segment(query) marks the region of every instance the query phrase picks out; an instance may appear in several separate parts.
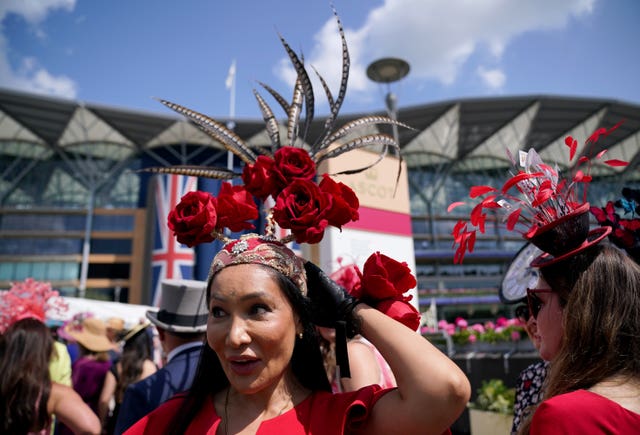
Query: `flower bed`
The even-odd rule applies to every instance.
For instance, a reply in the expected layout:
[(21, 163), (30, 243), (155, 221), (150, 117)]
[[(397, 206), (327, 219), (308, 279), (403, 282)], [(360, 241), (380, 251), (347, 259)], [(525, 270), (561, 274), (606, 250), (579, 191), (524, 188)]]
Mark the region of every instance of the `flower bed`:
[(502, 350), (525, 349), (529, 346), (523, 346), (522, 342), (529, 341), (528, 337), (524, 329), (524, 325), (519, 319), (515, 318), (508, 319), (504, 317), (497, 318), (494, 322), (492, 321), (470, 324), (465, 318), (459, 317), (452, 323), (442, 320), (438, 322), (438, 329), (423, 327), (421, 331), (424, 334), (431, 334), (437, 332), (443, 333), (451, 337), (452, 341), (457, 352), (462, 351), (481, 351)]

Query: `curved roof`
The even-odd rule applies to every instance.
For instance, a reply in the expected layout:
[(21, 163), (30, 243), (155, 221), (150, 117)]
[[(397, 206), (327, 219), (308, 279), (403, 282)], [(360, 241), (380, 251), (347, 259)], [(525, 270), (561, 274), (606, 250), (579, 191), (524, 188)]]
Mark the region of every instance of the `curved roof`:
[[(596, 145), (608, 148), (609, 158), (618, 158), (632, 162), (628, 167), (618, 169), (626, 178), (637, 179), (640, 160), (640, 105), (605, 99), (541, 95), (475, 98), (439, 102), (399, 109), (398, 119), (415, 129), (399, 129), (399, 139), (409, 167), (418, 168), (446, 164), (460, 171), (486, 170), (505, 165), (504, 148), (536, 149), (545, 159), (557, 156), (556, 148), (561, 147), (565, 136), (571, 134), (580, 139), (588, 137), (597, 127), (610, 127), (624, 119), (623, 125)], [(0, 154), (18, 153), (22, 157), (45, 156), (54, 150), (89, 144), (120, 145), (122, 158), (147, 149), (184, 143), (222, 149), (221, 145), (181, 118), (53, 98), (0, 88), (0, 141), (5, 143), (30, 144), (34, 147), (3, 146)], [(264, 122), (258, 120), (235, 120), (235, 132), (246, 141), (264, 137)], [(317, 118), (313, 124), (309, 135), (317, 137), (324, 124), (324, 119)], [(340, 115), (338, 125), (363, 115)]]

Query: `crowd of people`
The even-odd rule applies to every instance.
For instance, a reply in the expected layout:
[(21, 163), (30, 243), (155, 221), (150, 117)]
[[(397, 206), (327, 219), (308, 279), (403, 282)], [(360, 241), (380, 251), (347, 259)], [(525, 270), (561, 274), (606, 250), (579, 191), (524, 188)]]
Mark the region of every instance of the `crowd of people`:
[[(331, 110), (322, 133), (309, 149), (296, 145), (301, 107), (314, 102), (313, 89), (303, 62), (282, 39), (298, 77), (292, 103), (286, 103), (273, 89), (288, 115), (287, 137), (281, 141), (270, 106), (258, 96), (274, 151), (257, 154), (224, 125), (174, 103), (161, 102), (195, 122), (243, 161), (242, 186), (222, 183), (217, 197), (205, 192), (188, 192), (168, 215), (168, 224), (178, 241), (190, 246), (219, 240), (223, 246), (212, 259), (207, 281), (163, 280), (159, 308), (147, 311), (145, 319), (101, 319), (88, 313), (77, 315), (53, 333), (45, 322), (48, 309), (63, 309), (50, 286), (29, 279), (0, 295), (0, 432), (10, 434), (263, 434), (445, 434), (466, 408), (472, 391), (468, 378), (454, 361), (416, 332), (421, 317), (406, 293), (418, 283), (406, 264), (375, 251), (360, 267), (351, 268), (348, 277), (327, 274), (317, 265), (293, 252), (288, 242), (318, 244), (328, 226), (339, 228), (358, 219), (358, 198), (348, 186), (316, 171), (319, 162), (368, 145), (383, 145), (380, 158), (399, 144), (383, 133), (353, 139), (354, 127), (379, 124), (404, 125), (384, 116), (359, 118), (332, 132), (344, 96), (350, 63), (343, 29), (336, 14), (342, 45), (342, 78), (336, 99), (325, 87)], [(519, 312), (543, 361), (521, 373), (513, 432), (519, 434), (633, 434), (640, 425), (640, 267), (630, 254), (606, 241), (611, 229), (596, 229), (579, 236), (579, 225), (563, 224), (585, 206), (569, 192), (549, 192), (549, 186), (566, 187), (532, 149), (525, 164), (539, 166), (539, 172), (519, 172), (507, 185), (547, 191), (536, 193), (533, 219), (542, 219), (525, 234), (534, 244), (542, 234), (555, 234), (531, 265), (540, 271), (536, 286), (522, 291), (526, 305)], [(484, 231), (482, 208), (507, 207), (493, 197), (487, 198), (472, 212), (471, 231), (463, 221), (454, 230), (457, 263), (473, 248), (476, 231)], [(266, 224), (263, 233), (252, 233), (258, 213), (256, 198), (265, 204)], [(230, 171), (201, 170), (200, 175), (227, 179)], [(192, 175), (195, 168), (175, 167), (155, 171)], [(157, 333), (163, 358), (154, 360), (153, 333)], [(487, 186), (476, 186), (472, 198), (497, 191)], [(521, 209), (506, 220), (511, 229), (517, 224)], [(367, 166), (344, 171), (348, 174), (365, 170)], [(531, 182), (548, 176), (555, 182)], [(314, 110), (307, 108), (309, 124)]]

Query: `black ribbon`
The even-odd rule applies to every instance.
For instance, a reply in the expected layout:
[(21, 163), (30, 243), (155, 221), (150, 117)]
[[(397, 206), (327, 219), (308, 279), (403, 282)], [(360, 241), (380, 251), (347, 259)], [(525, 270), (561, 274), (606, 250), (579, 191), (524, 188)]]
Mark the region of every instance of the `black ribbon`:
[(346, 322), (344, 321), (337, 321), (335, 327), (336, 334), (335, 337), (335, 347), (336, 363), (340, 368), (340, 378), (350, 378), (350, 369), (349, 365), (347, 345)]
[(157, 319), (162, 322), (168, 324), (176, 326), (196, 326), (201, 325), (207, 321), (208, 314), (198, 315), (183, 315), (169, 312), (163, 309), (157, 312)]

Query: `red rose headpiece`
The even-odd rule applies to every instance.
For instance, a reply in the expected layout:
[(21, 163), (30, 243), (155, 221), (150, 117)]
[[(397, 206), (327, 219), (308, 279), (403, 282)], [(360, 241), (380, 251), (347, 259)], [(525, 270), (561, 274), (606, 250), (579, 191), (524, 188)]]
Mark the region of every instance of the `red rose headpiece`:
[[(241, 177), (243, 185), (233, 185), (225, 181), (217, 195), (199, 191), (187, 193), (169, 215), (168, 224), (179, 242), (191, 246), (219, 239), (227, 242), (231, 240), (224, 231), (236, 232), (255, 229), (253, 222), (259, 215), (256, 198), (266, 205), (267, 224), (263, 233), (266, 238), (276, 239), (276, 225), (291, 233), (279, 238), (281, 242), (314, 243), (320, 242), (328, 225), (339, 228), (348, 223), (358, 220), (359, 201), (353, 190), (344, 184), (333, 180), (328, 174), (317, 174), (317, 166), (323, 161), (360, 148), (376, 148), (379, 154), (378, 163), (392, 147), (400, 158), (399, 146), (391, 136), (379, 133), (356, 137), (358, 129), (378, 124), (405, 125), (385, 116), (368, 116), (351, 121), (336, 129), (336, 119), (345, 96), (349, 73), (350, 59), (342, 25), (334, 10), (342, 43), (342, 77), (337, 95), (333, 96), (324, 79), (318, 74), (330, 106), (330, 114), (324, 123), (324, 128), (316, 138), (307, 137), (314, 115), (315, 96), (309, 75), (301, 57), (296, 54), (281, 36), (281, 41), (298, 76), (290, 103), (270, 86), (258, 82), (279, 104), (287, 115), (286, 134), (282, 136), (275, 114), (260, 93), (254, 91), (271, 143), (271, 148), (252, 149), (237, 135), (224, 125), (202, 114), (165, 100), (159, 100), (162, 104), (185, 116), (245, 163), (241, 173), (221, 167), (178, 166), (145, 169), (152, 172), (187, 175), (228, 180)], [(338, 173), (356, 173), (372, 167), (374, 163)]]

